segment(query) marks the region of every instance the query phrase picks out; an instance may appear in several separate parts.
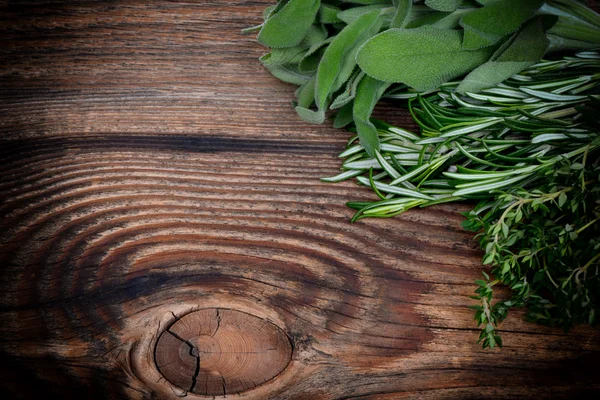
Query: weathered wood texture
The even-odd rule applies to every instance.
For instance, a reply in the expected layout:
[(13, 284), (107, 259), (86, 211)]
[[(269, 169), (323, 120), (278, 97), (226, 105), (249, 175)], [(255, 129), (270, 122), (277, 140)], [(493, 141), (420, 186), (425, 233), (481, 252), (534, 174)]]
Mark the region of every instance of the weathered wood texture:
[(178, 387), (193, 393), (209, 396), (223, 395), (245, 391), (270, 380), (279, 374), (290, 362), (292, 350), (291, 344), (286, 334), (275, 325), (263, 319), (236, 310), (217, 308), (208, 308), (189, 313), (180, 318), (176, 318), (175, 322), (162, 333), (156, 345), (155, 356), (156, 365), (163, 376)]
[[(249, 399), (550, 398), (578, 398), (597, 394), (600, 386), (597, 364), (600, 354), (599, 331), (580, 327), (569, 333), (527, 324), (515, 313), (503, 325), (505, 349), (483, 351), (475, 342), (478, 335), (469, 308), (474, 280), (480, 275), (480, 254), (469, 233), (460, 230), (458, 208), (446, 206), (412, 212), (392, 220), (364, 220), (351, 225), (345, 201), (373, 196), (351, 183), (325, 184), (318, 179), (338, 172), (340, 152), (348, 135), (329, 126), (303, 125), (289, 105), (294, 88), (271, 77), (256, 61), (263, 51), (251, 36), (240, 35), (240, 29), (258, 23), (267, 1), (144, 2), (140, 0), (83, 2), (33, 1), (11, 2), (0, 9), (0, 144), (2, 201), (0, 205), (0, 343), (2, 388), (10, 398), (46, 398), (56, 393), (64, 398), (152, 398), (201, 397), (178, 387), (161, 375), (154, 359), (162, 357), (160, 336), (194, 310), (225, 309), (240, 311), (280, 328), (289, 338), (291, 349), (282, 373), (238, 396)], [(176, 340), (183, 360), (206, 351)], [(406, 122), (406, 115), (389, 105), (378, 111), (388, 118)], [(259, 338), (256, 326), (238, 331)], [(229, 342), (225, 356), (242, 351)], [(261, 346), (249, 339), (240, 348)]]

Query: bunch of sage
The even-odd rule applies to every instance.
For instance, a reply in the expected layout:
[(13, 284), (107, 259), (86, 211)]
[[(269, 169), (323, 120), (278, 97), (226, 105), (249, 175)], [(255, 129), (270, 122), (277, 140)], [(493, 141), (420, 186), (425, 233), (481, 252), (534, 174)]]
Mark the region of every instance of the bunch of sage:
[(323, 123), (328, 109), (338, 110), (334, 125), (339, 128), (354, 123), (361, 143), (372, 157), (380, 147), (376, 128), (370, 120), (373, 109), (382, 96), (408, 87), (421, 92), (430, 91), (451, 80), (464, 76), (460, 85), (455, 88), (458, 93), (477, 92), (495, 85), (541, 60), (544, 54), (559, 50), (582, 50), (600, 46), (600, 16), (574, 0), (425, 0), (282, 0), (265, 10), (263, 24), (246, 31), (260, 31), (257, 40), (271, 50), (260, 58), (265, 67), (279, 79), (299, 86), (294, 106), (300, 117), (309, 122)]

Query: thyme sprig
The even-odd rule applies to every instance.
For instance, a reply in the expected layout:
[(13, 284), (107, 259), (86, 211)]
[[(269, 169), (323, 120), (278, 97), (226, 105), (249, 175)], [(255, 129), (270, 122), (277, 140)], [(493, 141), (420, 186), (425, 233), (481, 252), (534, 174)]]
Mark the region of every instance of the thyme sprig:
[[(479, 339), (485, 348), (503, 344), (497, 332), (498, 324), (504, 320), (510, 308), (526, 306), (528, 320), (552, 326), (559, 326), (567, 330), (577, 323), (596, 324), (600, 302), (600, 261), (600, 185), (596, 184), (600, 173), (600, 164), (584, 166), (564, 161), (548, 174), (546, 184), (531, 191), (520, 189), (501, 194), (495, 201), (485, 201), (466, 215), (465, 228), (478, 232), (477, 238), (486, 252), (483, 263), (490, 265), (493, 278), (484, 273), (484, 280), (477, 281), (478, 287), (474, 298), (480, 301), (481, 305), (473, 306), (477, 323), (484, 326)], [(513, 290), (510, 299), (493, 303), (493, 287), (500, 282)]]

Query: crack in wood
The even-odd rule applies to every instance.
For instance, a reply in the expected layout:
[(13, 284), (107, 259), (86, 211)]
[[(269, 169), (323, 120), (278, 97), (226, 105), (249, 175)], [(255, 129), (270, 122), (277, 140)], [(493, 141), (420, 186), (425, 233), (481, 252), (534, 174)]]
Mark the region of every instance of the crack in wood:
[(221, 317), (219, 309), (217, 307), (216, 312), (216, 319), (217, 325), (215, 330), (212, 334), (211, 337), (215, 338), (214, 337), (218, 331), (220, 327), (221, 321)]
[(196, 369), (192, 378), (192, 382), (189, 391), (193, 391), (196, 385), (198, 376), (200, 372), (200, 365), (201, 359), (200, 354), (196, 354), (195, 356), (196, 360)]
[[(189, 341), (184, 339), (169, 329), (165, 331), (170, 334), (182, 342), (186, 344), (189, 348), (189, 355), (195, 358), (196, 362), (196, 368), (193, 376), (192, 377), (192, 382), (190, 388), (186, 391), (193, 391), (197, 381), (197, 378), (200, 372), (200, 353), (198, 349)], [(172, 313), (178, 322), (180, 319), (173, 313)], [(171, 363), (164, 365), (160, 366), (159, 368), (167, 366), (171, 364)]]
[(222, 384), (223, 392), (223, 396), (226, 396), (227, 392), (226, 391), (226, 384), (224, 376), (221, 373)]

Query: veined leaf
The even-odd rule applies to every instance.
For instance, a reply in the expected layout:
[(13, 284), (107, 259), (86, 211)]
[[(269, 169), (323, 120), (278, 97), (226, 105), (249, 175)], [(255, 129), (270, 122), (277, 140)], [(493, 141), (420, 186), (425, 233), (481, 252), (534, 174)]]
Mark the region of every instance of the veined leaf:
[(341, 107), (338, 111), (333, 122), (333, 128), (341, 128), (350, 124), (353, 122), (353, 117), (352, 113), (353, 103), (348, 103)]
[(355, 98), (358, 85), (363, 77), (365, 76), (364, 72), (360, 71), (360, 69), (357, 69), (351, 78), (347, 82), (345, 90), (334, 99), (330, 106), (330, 109), (337, 109), (351, 102)]
[(297, 85), (302, 85), (308, 81), (311, 77), (298, 71), (297, 65), (293, 64), (278, 64), (270, 62), (271, 53), (267, 53), (260, 58), (260, 60), (263, 64), (274, 76), (283, 81)]
[(270, 63), (282, 65), (287, 64), (298, 64), (305, 54), (307, 50), (306, 48), (300, 45), (284, 48), (275, 48), (271, 50)]
[(357, 88), (353, 106), (353, 117), (361, 144), (370, 156), (374, 156), (379, 148), (379, 138), (377, 128), (371, 123), (370, 118), (374, 108), (386, 89), (389, 87), (390, 83), (380, 81), (365, 75), (360, 82)]
[(303, 73), (311, 73), (316, 71), (321, 58), (325, 50), (327, 45), (333, 40), (333, 37), (329, 37), (321, 42), (314, 45), (309, 49), (305, 53), (303, 57), (298, 64), (298, 70)]
[(357, 56), (358, 64), (366, 74), (376, 79), (387, 82), (401, 82), (419, 91), (426, 91), (437, 87), (447, 81), (470, 71), (484, 62), (493, 54), (493, 48), (487, 48), (471, 51), (461, 49), (462, 37), (461, 32), (443, 29), (431, 28), (401, 29), (390, 29), (368, 40), (359, 50)]
[(319, 21), (323, 24), (331, 24), (344, 22), (336, 16), (341, 11), (340, 8), (330, 4), (322, 4), (320, 9), (319, 16)]
[(467, 75), (457, 88), (456, 91), (460, 93), (470, 92), (475, 93), (487, 88), (492, 87), (504, 81), (513, 75), (518, 73), (527, 67), (540, 61), (549, 45), (549, 41), (545, 35), (543, 17), (537, 17), (527, 22), (519, 32), (514, 35), (507, 46), (503, 46), (493, 55), (491, 60), (478, 67)]
[(341, 11), (336, 15), (339, 19), (349, 25), (365, 14), (374, 11), (380, 11), (384, 9), (389, 7), (389, 4), (373, 4), (375, 5), (370, 5), (359, 7), (350, 8), (346, 10)]
[(297, 100), (297, 105), (304, 108), (309, 108), (312, 104), (314, 100), (315, 77), (313, 76), (311, 79), (297, 89), (295, 93)]
[(368, 39), (379, 31), (381, 24), (380, 11), (374, 10), (362, 16), (346, 27), (338, 34), (325, 51), (318, 66), (316, 77), (315, 97), (316, 111), (295, 107), (298, 114), (308, 122), (317, 123), (322, 123), (331, 95), (341, 87), (350, 77), (356, 65), (355, 55), (361, 45)]
[(438, 11), (448, 12), (452, 12), (456, 10), (461, 2), (461, 0), (425, 0), (425, 4), (431, 8)]
[(320, 6), (320, 0), (290, 0), (277, 12), (271, 14), (264, 24), (258, 36), (258, 41), (262, 44), (272, 48), (291, 47), (300, 43), (305, 37), (314, 21)]
[(390, 0), (341, 0), (342, 2), (347, 3), (361, 4), (365, 5), (378, 4), (388, 4), (392, 1)]
[(397, 0), (396, 12), (390, 24), (390, 28), (404, 28), (409, 20), (412, 8), (412, 0)]
[(464, 29), (464, 36), (463, 47), (466, 49), (476, 49), (493, 45), (505, 36), (514, 32), (526, 21), (533, 16), (535, 12), (544, 2), (544, 0), (497, 0), (486, 4), (483, 8), (477, 10), (463, 17), (460, 22)]
[(434, 27), (442, 29), (453, 29), (457, 28), (462, 17), (476, 10), (468, 7), (463, 9), (458, 9), (453, 12), (449, 14), (444, 13), (444, 17), (431, 24)]

